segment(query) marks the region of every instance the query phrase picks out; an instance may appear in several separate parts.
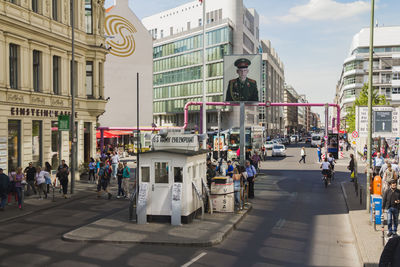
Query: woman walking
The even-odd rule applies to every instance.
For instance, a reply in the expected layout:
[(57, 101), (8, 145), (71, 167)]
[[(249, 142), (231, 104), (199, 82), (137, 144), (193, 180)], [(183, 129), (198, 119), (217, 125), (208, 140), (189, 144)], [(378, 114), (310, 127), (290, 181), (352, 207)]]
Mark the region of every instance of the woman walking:
[(396, 172), (392, 169), (392, 167), (391, 163), (387, 163), (387, 168), (384, 173), (382, 181), (382, 194), (384, 194), (384, 193), (390, 186), (389, 182), (393, 179), (394, 180), (397, 182), (397, 176)]
[(38, 170), (36, 178), (36, 183), (38, 188), (39, 194), (39, 199), (42, 200), (42, 192), (43, 192), (46, 199), (47, 199), (46, 179), (46, 173), (40, 166), (36, 169)]
[(241, 210), (243, 209), (241, 201), (240, 193), (241, 183), (241, 175), (239, 174), (238, 167), (234, 169), (232, 177), (233, 178), (234, 188), (235, 208), (236, 206), (237, 210)]
[(21, 209), (22, 209), (22, 181), (24, 180), (24, 176), (25, 177), (21, 167), (18, 167), (15, 176), (15, 181), (14, 179), (15, 185), (15, 190), (18, 200), (18, 208)]
[(300, 152), (301, 156), (301, 160), (300, 158), (299, 162), (300, 164), (302, 160), (305, 165), (305, 162), (306, 155), (305, 151), (305, 147), (302, 147)]
[(349, 164), (347, 168), (348, 168), (349, 171), (350, 169), (350, 182), (354, 182), (355, 174), (354, 172), (355, 170), (354, 155), (352, 154), (350, 154), (350, 160)]
[(117, 173), (118, 189), (117, 197), (118, 199), (124, 196), (124, 191), (122, 187), (123, 172), (124, 170), (123, 164), (121, 162), (118, 164)]
[(50, 174), (49, 175), (48, 177), (45, 177), (47, 190), (47, 194), (49, 194), (51, 182), (51, 178), (50, 176), (52, 168), (52, 167), (49, 162), (45, 162), (45, 166), (44, 171), (45, 171)]
[[(89, 172), (88, 183), (94, 183), (95, 183), (95, 176), (96, 164), (93, 158), (91, 156), (89, 164)], [(93, 182), (91, 180), (91, 176), (93, 180)]]

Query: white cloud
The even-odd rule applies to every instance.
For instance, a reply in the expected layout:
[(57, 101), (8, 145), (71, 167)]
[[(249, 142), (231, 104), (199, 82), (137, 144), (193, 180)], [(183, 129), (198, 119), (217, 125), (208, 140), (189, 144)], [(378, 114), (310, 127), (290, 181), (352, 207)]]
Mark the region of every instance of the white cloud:
[(362, 1), (358, 1), (347, 3), (340, 3), (333, 0), (310, 0), (307, 4), (303, 5), (299, 5), (294, 7), (290, 9), (288, 14), (279, 18), (281, 21), (290, 23), (293, 22), (297, 22), (304, 19), (312, 20), (316, 21), (321, 20), (337, 20), (352, 17), (359, 14), (366, 12), (370, 10), (370, 4), (366, 2)]
[(261, 14), (260, 13), (259, 20), (260, 25), (266, 25), (271, 24), (270, 18), (269, 20), (266, 16), (265, 16)]

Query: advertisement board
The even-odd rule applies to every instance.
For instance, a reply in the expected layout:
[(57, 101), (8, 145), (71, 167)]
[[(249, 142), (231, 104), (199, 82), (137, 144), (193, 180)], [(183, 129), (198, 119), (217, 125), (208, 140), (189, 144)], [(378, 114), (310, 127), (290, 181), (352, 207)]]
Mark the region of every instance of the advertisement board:
[(218, 151), (218, 144), (219, 146), (219, 150), (222, 151), (223, 151), (224, 141), (224, 136), (220, 136), (219, 139), (219, 143), (218, 140), (218, 136), (214, 136), (213, 145), (213, 149), (214, 151)]
[(224, 102), (260, 102), (261, 76), (262, 61), (260, 53), (253, 55), (230, 55), (224, 56)]
[(327, 145), (327, 149), (328, 153), (331, 153), (335, 159), (338, 159), (339, 144), (338, 139), (338, 134), (333, 133), (329, 133), (328, 136)]

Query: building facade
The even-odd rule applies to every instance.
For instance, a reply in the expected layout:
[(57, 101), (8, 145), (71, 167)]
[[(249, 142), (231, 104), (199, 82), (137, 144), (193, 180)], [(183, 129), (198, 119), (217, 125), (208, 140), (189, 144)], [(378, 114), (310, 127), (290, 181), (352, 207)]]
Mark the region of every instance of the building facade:
[[(298, 127), (298, 110), (296, 106), (284, 106), (283, 113), (285, 131), (285, 135), (289, 135), (297, 133)], [(284, 92), (283, 101), (286, 103), (296, 103), (298, 102), (298, 98), (296, 96), (297, 94), (293, 87), (289, 85), (285, 85)]]
[[(270, 40), (261, 40), (262, 62), (262, 81), (261, 102), (279, 103), (283, 102), (284, 86), (284, 66), (277, 54), (274, 48), (272, 48)], [(267, 136), (273, 136), (282, 135), (284, 132), (283, 107), (273, 106), (269, 107), (259, 107), (260, 116), (259, 117), (261, 125), (265, 127)]]
[[(391, 105), (400, 106), (400, 26), (392, 27), (376, 27), (374, 31), (373, 77), (373, 85), (378, 91), (378, 95), (384, 95)], [(337, 85), (335, 101), (341, 106), (341, 117), (345, 118), (364, 84), (368, 83), (369, 63), (369, 36), (370, 32), (369, 28), (364, 28), (353, 37), (348, 57), (345, 59), (339, 81)], [(345, 127), (343, 119), (343, 123), (342, 127)]]
[[(72, 64), (71, 45), (71, 23), (72, 19), (70, 1), (16, 1), (0, 1), (0, 87), (0, 167), (8, 171), (19, 166), (24, 167), (30, 162), (37, 166), (43, 166), (47, 160), (56, 169), (60, 159), (65, 159), (68, 164), (70, 160), (70, 147), (72, 139), (68, 131), (58, 131), (58, 115), (76, 116), (77, 162), (88, 161), (96, 152), (96, 140), (95, 129), (98, 116), (104, 112), (105, 105), (103, 83), (103, 68), (107, 50), (102, 47), (104, 43), (104, 1), (76, 1), (74, 11), (75, 37), (75, 62)], [(71, 67), (74, 63), (76, 105), (75, 114), (71, 114)]]
[[(154, 121), (158, 126), (182, 126), (184, 122), (183, 110), (186, 103), (190, 101), (202, 102), (202, 66), (203, 62), (202, 41), (203, 36), (202, 5), (199, 1), (193, 1), (188, 3), (145, 18), (141, 20), (154, 39), (153, 46), (153, 83), (154, 99), (153, 103)], [(223, 102), (223, 55), (240, 54), (256, 54), (259, 50), (259, 18), (256, 11), (245, 7), (242, 0), (223, 0), (219, 1), (207, 1), (206, 8), (206, 96), (208, 102)], [(228, 128), (239, 125), (239, 107), (207, 106), (207, 128), (216, 127), (218, 119), (217, 110), (221, 110), (221, 122), (222, 128)], [(246, 107), (246, 125), (258, 125), (258, 109), (254, 107)], [(189, 129), (200, 125), (199, 106), (190, 107), (189, 122)]]
[[(105, 113), (99, 119), (100, 125), (107, 127), (137, 127), (137, 103), (139, 103), (139, 120), (140, 126), (144, 126), (151, 127), (153, 120), (153, 74), (153, 57), (152, 38), (148, 31), (130, 8), (127, 0), (118, 0), (115, 4), (106, 9), (105, 25), (106, 41), (106, 47), (109, 51), (104, 67), (104, 81), (105, 85), (104, 94), (108, 100)], [(139, 88), (139, 101), (137, 101), (137, 91)], [(139, 85), (137, 77), (139, 77)]]

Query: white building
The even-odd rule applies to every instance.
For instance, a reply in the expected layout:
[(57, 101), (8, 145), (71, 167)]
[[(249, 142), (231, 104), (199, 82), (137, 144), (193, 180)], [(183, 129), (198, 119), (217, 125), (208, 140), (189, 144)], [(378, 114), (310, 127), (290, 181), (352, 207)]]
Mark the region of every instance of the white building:
[(152, 38), (140, 21), (129, 7), (128, 0), (119, 0), (112, 6), (107, 8), (105, 20), (106, 46), (109, 51), (104, 67), (104, 94), (107, 100), (105, 113), (99, 118), (100, 126), (111, 127), (136, 127), (137, 101), (137, 74), (139, 74), (139, 98), (140, 126), (151, 126), (153, 120), (152, 116), (153, 84), (152, 74), (153, 68), (152, 51)]
[[(142, 22), (154, 38), (153, 65), (154, 97), (153, 105), (155, 123), (159, 126), (183, 126), (183, 109), (186, 102), (193, 101), (202, 101), (202, 6), (199, 1), (193, 1), (166, 11), (144, 18)], [(215, 102), (223, 100), (223, 56), (231, 54), (253, 54), (258, 53), (259, 45), (259, 18), (256, 11), (245, 7), (242, 0), (222, 0), (218, 1), (206, 1), (206, 24), (207, 38), (206, 42), (207, 56), (207, 74), (206, 78), (207, 100)], [(207, 109), (207, 128), (217, 126), (217, 109), (222, 110), (222, 128), (228, 128), (239, 125), (239, 108), (209, 107)], [(246, 125), (252, 125), (258, 124), (258, 111), (256, 107), (246, 107)], [(189, 109), (192, 111), (189, 116), (189, 127), (192, 128), (196, 125), (200, 125), (199, 106)]]
[[(379, 95), (385, 95), (390, 104), (396, 106), (400, 106), (400, 26), (394, 26), (392, 27), (376, 27), (374, 33), (374, 47), (373, 70), (373, 86), (378, 89)], [(344, 61), (343, 67), (337, 87), (336, 100), (340, 105), (342, 118), (346, 116), (349, 108), (351, 108), (363, 85), (368, 82), (369, 60), (369, 36), (370, 32), (369, 28), (364, 28), (353, 37), (348, 57)]]

